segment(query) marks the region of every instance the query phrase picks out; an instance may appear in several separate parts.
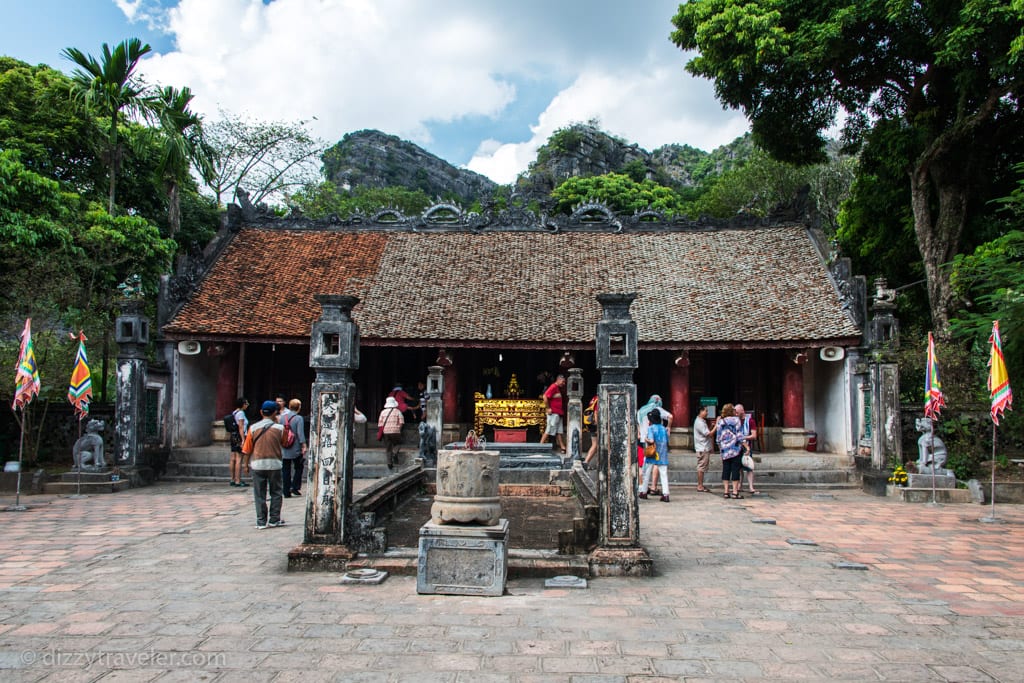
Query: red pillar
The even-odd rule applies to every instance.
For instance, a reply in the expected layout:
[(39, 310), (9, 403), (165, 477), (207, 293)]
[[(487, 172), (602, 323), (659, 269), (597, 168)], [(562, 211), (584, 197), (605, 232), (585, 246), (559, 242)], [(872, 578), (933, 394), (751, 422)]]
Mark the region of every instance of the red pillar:
[(692, 420), (690, 402), (689, 377), (689, 365), (681, 366), (673, 364), (670, 373), (670, 404), (669, 411), (673, 414), (672, 427), (682, 427), (689, 426)]
[(450, 365), (444, 368), (443, 375), (444, 379), (443, 396), (443, 422), (449, 424), (457, 421), (457, 406), (458, 386), (457, 388), (458, 374), (454, 365)]
[(793, 363), (786, 358), (783, 376), (783, 428), (804, 428), (804, 399), (803, 376), (803, 366)]
[(216, 416), (221, 417), (234, 411), (238, 388), (239, 368), (239, 346), (234, 343), (227, 343), (225, 352), (220, 356), (216, 388)]

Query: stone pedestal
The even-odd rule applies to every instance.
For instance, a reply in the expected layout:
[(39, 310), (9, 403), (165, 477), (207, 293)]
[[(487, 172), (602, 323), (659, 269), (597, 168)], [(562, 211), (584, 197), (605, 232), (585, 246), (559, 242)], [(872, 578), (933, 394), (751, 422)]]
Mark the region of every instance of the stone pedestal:
[(796, 449), (803, 450), (806, 445), (806, 431), (801, 427), (799, 428), (781, 428), (781, 444), (783, 449), (790, 450)]
[(499, 488), (500, 451), (440, 450), (438, 454), (437, 473), (437, 493), (431, 508), (431, 522), (435, 524), (454, 523), (477, 523), (489, 526), (497, 525), (501, 512)]
[(478, 526), (426, 523), (420, 530), (417, 577), (417, 592), (421, 594), (474, 595), (481, 596), (500, 596), (504, 593), (507, 577), (507, 551), (509, 532), (507, 519), (500, 519), (497, 524), (489, 526)]
[(908, 474), (908, 483), (907, 488), (922, 489), (929, 489), (933, 488), (940, 489), (956, 489), (956, 477), (951, 473), (947, 473), (943, 469), (935, 473), (933, 482), (933, 477), (931, 473), (918, 473)]

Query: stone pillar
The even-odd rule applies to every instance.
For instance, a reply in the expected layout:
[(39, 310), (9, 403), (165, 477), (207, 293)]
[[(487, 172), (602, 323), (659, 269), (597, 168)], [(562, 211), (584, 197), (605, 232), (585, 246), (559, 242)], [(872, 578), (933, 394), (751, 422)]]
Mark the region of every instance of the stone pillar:
[(639, 544), (639, 517), (637, 493), (636, 420), (637, 401), (633, 373), (638, 365), (638, 348), (637, 327), (628, 310), (637, 295), (630, 294), (600, 294), (597, 298), (602, 307), (602, 317), (596, 327), (596, 359), (601, 378), (598, 388), (600, 418), (598, 422), (598, 503), (600, 508), (599, 547), (589, 557), (592, 575), (652, 575), (653, 564), (648, 554)]
[[(424, 421), (433, 434), (435, 441), (435, 447), (440, 447), (442, 443), (443, 427), (443, 401), (444, 383), (443, 374), (444, 368), (436, 365), (428, 367), (428, 374), (426, 391), (428, 395), (424, 417)], [(427, 465), (434, 465), (433, 458), (429, 458), (421, 452), (421, 456)]]
[(582, 436), (582, 406), (583, 386), (582, 369), (575, 367), (568, 369), (567, 389), (568, 403), (566, 410), (566, 436), (569, 461), (581, 458), (582, 448), (581, 442)]
[(313, 323), (310, 344), (310, 365), (316, 372), (310, 399), (310, 430), (304, 542), (308, 544), (343, 546), (349, 541), (354, 520), (350, 519), (352, 493), (354, 404), (356, 387), (352, 379), (354, 370), (358, 369), (360, 344), (359, 328), (351, 318), (351, 310), (358, 302), (357, 297), (341, 295), (316, 295), (322, 309), (321, 317)]
[(673, 415), (672, 425), (676, 428), (691, 427), (693, 421), (689, 391), (689, 367), (688, 360), (683, 365), (677, 360), (673, 365), (670, 371), (670, 411)]
[(143, 302), (136, 300), (125, 300), (121, 305), (122, 314), (115, 320), (115, 340), (119, 347), (116, 377), (115, 440), (114, 467), (134, 467), (140, 464), (140, 436), (143, 432), (142, 416), (147, 368), (145, 351), (149, 341), (149, 320), (142, 314)]
[(899, 324), (894, 315), (896, 291), (887, 287), (885, 278), (876, 278), (875, 283), (876, 290), (871, 308), (872, 318), (869, 328), (869, 357), (868, 368), (870, 403), (871, 454), (873, 467), (883, 469), (890, 460), (902, 464), (901, 433), (901, 421), (899, 401), (899, 369), (894, 357), (899, 345)]

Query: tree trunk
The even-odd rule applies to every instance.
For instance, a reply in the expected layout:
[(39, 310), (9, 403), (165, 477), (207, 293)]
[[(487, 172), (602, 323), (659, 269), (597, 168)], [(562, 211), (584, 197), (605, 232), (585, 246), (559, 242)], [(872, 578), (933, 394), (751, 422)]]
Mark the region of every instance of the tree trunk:
[(180, 229), (181, 221), (180, 198), (179, 185), (175, 182), (168, 182), (167, 186), (168, 198), (168, 222), (169, 236), (173, 238), (177, 234)]
[(114, 214), (116, 183), (116, 178), (118, 166), (118, 147), (117, 124), (117, 112), (116, 109), (113, 113), (111, 124), (112, 128), (109, 137), (110, 152), (109, 167), (109, 193), (108, 212), (112, 217)]
[(968, 190), (966, 181), (954, 170), (945, 168), (942, 162), (923, 163), (919, 161), (910, 174), (912, 203), (916, 238), (923, 263), (933, 326), (936, 337), (946, 342), (951, 338), (950, 323), (954, 297), (947, 266), (958, 252), (967, 212)]

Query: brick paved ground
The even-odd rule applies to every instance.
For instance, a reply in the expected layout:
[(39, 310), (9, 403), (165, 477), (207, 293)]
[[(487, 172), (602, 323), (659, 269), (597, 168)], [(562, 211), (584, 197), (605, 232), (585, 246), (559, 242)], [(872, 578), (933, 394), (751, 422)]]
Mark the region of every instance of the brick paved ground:
[[(287, 574), (285, 553), (301, 539), (302, 499), (285, 500), (286, 528), (255, 531), (249, 490), (176, 484), (78, 500), (26, 497), (32, 510), (0, 514), (0, 681), (98, 681), (463, 681), (854, 680), (1019, 681), (1024, 672), (1024, 508), (997, 505), (1001, 526), (979, 524), (988, 507), (904, 505), (844, 490), (826, 498), (811, 491), (791, 491), (737, 501), (673, 487), (671, 504), (641, 500), (642, 531), (658, 572), (652, 579), (595, 578), (586, 590), (544, 590), (542, 580), (512, 580), (504, 597), (417, 596), (414, 577), (392, 577), (380, 586), (341, 586), (335, 574)], [(839, 561), (865, 562), (868, 571), (836, 569)]]

